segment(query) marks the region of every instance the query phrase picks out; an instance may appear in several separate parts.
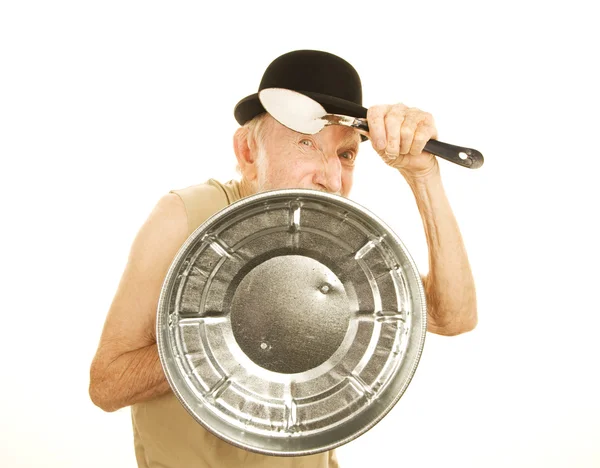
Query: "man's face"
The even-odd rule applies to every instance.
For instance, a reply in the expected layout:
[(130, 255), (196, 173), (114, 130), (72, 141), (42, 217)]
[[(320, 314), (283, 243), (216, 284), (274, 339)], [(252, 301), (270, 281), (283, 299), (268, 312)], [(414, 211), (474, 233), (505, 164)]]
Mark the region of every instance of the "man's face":
[(280, 124), (270, 116), (267, 116), (264, 154), (259, 163), (258, 170), (258, 191), (288, 188), (315, 189), (348, 197), (352, 185), (355, 160), (358, 152), (360, 137), (356, 131), (350, 128), (336, 125), (327, 127), (315, 135), (306, 135), (295, 132)]

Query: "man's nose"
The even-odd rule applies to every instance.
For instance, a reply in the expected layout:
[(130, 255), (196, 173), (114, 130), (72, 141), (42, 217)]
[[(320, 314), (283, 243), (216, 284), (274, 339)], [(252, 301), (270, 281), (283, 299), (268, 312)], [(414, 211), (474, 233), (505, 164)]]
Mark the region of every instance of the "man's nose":
[(317, 172), (315, 180), (316, 183), (325, 187), (328, 192), (333, 193), (340, 193), (342, 183), (341, 179), (342, 171), (342, 165), (336, 152), (323, 157), (321, 170)]

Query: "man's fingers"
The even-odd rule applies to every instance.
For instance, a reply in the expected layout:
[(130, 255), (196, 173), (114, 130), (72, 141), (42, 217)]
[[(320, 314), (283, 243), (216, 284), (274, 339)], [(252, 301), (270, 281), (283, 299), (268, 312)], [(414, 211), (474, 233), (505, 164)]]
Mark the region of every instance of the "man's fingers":
[(401, 143), (399, 151), (400, 154), (409, 154), (419, 122), (419, 115), (413, 112), (408, 112), (400, 129)]
[(372, 144), (375, 151), (381, 151), (386, 145), (386, 132), (384, 120), (384, 117), (387, 111), (390, 106), (385, 105), (371, 106), (367, 112), (367, 117), (369, 128), (369, 132)]
[(393, 105), (380, 105), (369, 108), (367, 116), (373, 148), (389, 163), (394, 162), (395, 167), (401, 157), (409, 154), (415, 156), (421, 154), (427, 142), (431, 139), (438, 137), (432, 115), (415, 108), (409, 108), (401, 103)]
[(414, 134), (414, 138), (409, 152), (412, 155), (419, 155), (423, 151), (426, 144), (431, 139), (435, 136), (435, 128), (422, 121), (418, 126)]
[(400, 154), (399, 149), (400, 149), (401, 137), (400, 130), (405, 118), (405, 114), (404, 110), (394, 105), (386, 115), (384, 120), (385, 122), (386, 133), (387, 139), (385, 149), (385, 153), (389, 155), (396, 156)]

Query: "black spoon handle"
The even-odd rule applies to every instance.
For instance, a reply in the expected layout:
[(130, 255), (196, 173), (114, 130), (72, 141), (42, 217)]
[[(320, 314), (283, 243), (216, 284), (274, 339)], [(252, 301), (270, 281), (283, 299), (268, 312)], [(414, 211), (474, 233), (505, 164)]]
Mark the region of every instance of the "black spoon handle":
[[(483, 155), (478, 151), (474, 149), (452, 145), (433, 139), (428, 141), (424, 148), (424, 150), (458, 165), (472, 169), (476, 169), (482, 166), (484, 162)], [(369, 128), (366, 119), (361, 119), (357, 118), (352, 126), (361, 131), (368, 132)]]
[(483, 155), (477, 150), (469, 148), (457, 146), (432, 139), (427, 142), (424, 148), (424, 150), (449, 161), (467, 168), (476, 169), (482, 166), (484, 162)]

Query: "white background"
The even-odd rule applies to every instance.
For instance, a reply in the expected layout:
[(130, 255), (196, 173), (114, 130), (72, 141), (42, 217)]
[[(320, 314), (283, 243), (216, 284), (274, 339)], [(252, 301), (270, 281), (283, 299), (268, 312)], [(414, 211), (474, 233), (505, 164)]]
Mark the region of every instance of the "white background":
[[(135, 233), (163, 193), (214, 178), (224, 181), (236, 176), (231, 136), (237, 127), (232, 111), (238, 100), (256, 91), (264, 70), (275, 57), (295, 49), (313, 48), (336, 53), (351, 62), (362, 76), (365, 106), (398, 101), (433, 113), (441, 140), (481, 150), (487, 161), (475, 172), (440, 160), (445, 188), (463, 235), (477, 284), (479, 325), (472, 333), (450, 338), (428, 334), (421, 362), (408, 391), (385, 419), (366, 434), (338, 450), (341, 467), (385, 466), (424, 467), (600, 467), (599, 347), (598, 200), (598, 32), (590, 2), (426, 2), (240, 2), (87, 2), (6, 0), (0, 5), (1, 310), (0, 467), (134, 467), (129, 409), (107, 414), (91, 404), (87, 393), (89, 365)], [(428, 269), (425, 239), (413, 196), (402, 177), (384, 165), (369, 146), (363, 144), (352, 197), (386, 221), (403, 240), (423, 273)]]

